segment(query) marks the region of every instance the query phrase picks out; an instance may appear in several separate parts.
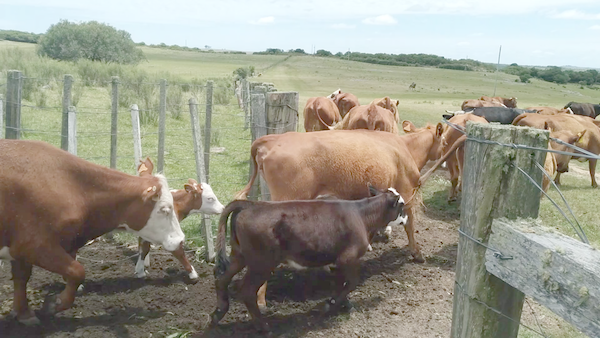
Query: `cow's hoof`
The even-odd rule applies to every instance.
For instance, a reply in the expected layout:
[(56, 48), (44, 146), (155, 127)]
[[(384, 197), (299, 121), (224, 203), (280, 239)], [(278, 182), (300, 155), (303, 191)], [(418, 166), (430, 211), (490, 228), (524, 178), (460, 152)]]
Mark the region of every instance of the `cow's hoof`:
[(60, 305), (60, 298), (57, 297), (57, 295), (47, 295), (45, 298), (43, 306), (41, 310), (40, 309), (40, 314), (44, 316), (54, 316), (57, 312), (57, 306)]
[(369, 251), (373, 251), (373, 249), (371, 245), (369, 244), (368, 248), (366, 249)]
[(268, 309), (266, 304), (263, 304), (257, 303), (257, 305), (261, 313), (266, 313)]
[(146, 270), (144, 270), (140, 272), (135, 272), (135, 277), (138, 278), (143, 278), (147, 277), (148, 273)]
[(17, 321), (22, 324), (26, 326), (36, 326), (41, 324), (41, 322), (33, 313), (33, 315), (27, 318), (17, 318)]
[(414, 262), (419, 263), (424, 263), (425, 261), (425, 260), (420, 252), (418, 253), (413, 255), (413, 258)]

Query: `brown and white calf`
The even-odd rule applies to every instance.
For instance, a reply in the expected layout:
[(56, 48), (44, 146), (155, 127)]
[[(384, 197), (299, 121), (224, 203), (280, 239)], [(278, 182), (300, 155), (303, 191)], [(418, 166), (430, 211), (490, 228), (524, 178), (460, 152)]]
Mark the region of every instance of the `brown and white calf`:
[(33, 311), (29, 308), (26, 294), (27, 284), (34, 265), (63, 276), (67, 286), (57, 297), (51, 296), (45, 300), (42, 310), (43, 314), (52, 315), (72, 307), (77, 289), (85, 277), (84, 267), (75, 259), (77, 250), (90, 240), (119, 227), (135, 234), (170, 251), (178, 250), (185, 238), (174, 210), (173, 197), (164, 176), (145, 173), (139, 176), (134, 176), (86, 161), (44, 142), (20, 140), (0, 140), (0, 226), (0, 260), (11, 261), (14, 286), (13, 310), (17, 320), (25, 324), (40, 323)]
[[(227, 205), (220, 218), (216, 247), (217, 255), (215, 268), (217, 307), (211, 316), (213, 325), (217, 324), (227, 312), (229, 307), (228, 286), (234, 276), (247, 266), (248, 268), (241, 287), (241, 296), (258, 329), (269, 330), (263, 320), (257, 302), (257, 291), (280, 263), (287, 263), (293, 266), (310, 267), (318, 267), (334, 264), (338, 267), (337, 294), (328, 302), (328, 308), (334, 310), (347, 301), (347, 296), (356, 286), (359, 280), (360, 259), (367, 251), (370, 235), (388, 225), (406, 223), (407, 218), (404, 214), (404, 200), (393, 187), (382, 193), (372, 186), (366, 187), (372, 197), (356, 200), (330, 200), (326, 199), (302, 201), (264, 202), (237, 200)], [(227, 223), (231, 213), (230, 232), (231, 257), (227, 257), (226, 247)]]
[[(220, 214), (224, 207), (217, 198), (210, 185), (204, 183), (198, 184), (194, 179), (189, 179), (187, 183), (184, 185), (184, 189), (175, 190), (171, 190), (173, 197), (175, 210), (177, 214), (177, 217), (180, 222), (189, 215), (202, 213), (207, 214)], [(139, 254), (135, 269), (135, 276), (139, 278), (144, 278), (148, 272), (144, 268), (150, 266), (149, 254), (151, 243), (139, 237)], [(188, 273), (188, 276), (191, 281), (197, 281), (198, 275), (186, 256), (182, 245), (176, 250), (172, 252)]]

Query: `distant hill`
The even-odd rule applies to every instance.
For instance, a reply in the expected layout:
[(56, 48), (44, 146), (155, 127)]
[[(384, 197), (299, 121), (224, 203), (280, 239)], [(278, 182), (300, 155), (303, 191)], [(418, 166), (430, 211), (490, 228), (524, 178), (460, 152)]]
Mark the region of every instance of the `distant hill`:
[(31, 43), (38, 43), (39, 39), (43, 34), (38, 34), (32, 33), (13, 30), (0, 30), (0, 40), (5, 40), (18, 42)]

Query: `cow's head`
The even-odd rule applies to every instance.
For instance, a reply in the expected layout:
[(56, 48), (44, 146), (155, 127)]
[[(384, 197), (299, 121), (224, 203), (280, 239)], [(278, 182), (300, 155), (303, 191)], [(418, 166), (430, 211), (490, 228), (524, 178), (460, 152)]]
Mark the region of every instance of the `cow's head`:
[(127, 218), (127, 230), (152, 243), (162, 245), (167, 251), (173, 251), (177, 249), (185, 239), (185, 236), (181, 229), (174, 207), (173, 197), (170, 191), (166, 178), (162, 175), (152, 175), (153, 165), (148, 157), (138, 167), (139, 176), (143, 179), (144, 188), (140, 193), (140, 200), (141, 206), (130, 212)]
[(327, 96), (328, 98), (333, 99), (338, 95), (342, 93), (340, 88), (338, 88), (338, 89), (334, 91), (334, 92)]
[(184, 186), (186, 193), (192, 194), (194, 203), (191, 210), (190, 209), (190, 214), (194, 213), (215, 214), (219, 214), (223, 211), (224, 207), (220, 202), (213, 191), (210, 185), (204, 183), (198, 184), (194, 179), (189, 179), (188, 182)]
[(404, 211), (405, 202), (401, 195), (397, 192), (395, 188), (391, 187), (384, 192), (380, 191), (370, 184), (369, 183), (369, 188), (370, 196), (384, 195), (385, 199), (384, 205), (386, 216), (385, 214), (385, 218), (390, 220), (387, 226), (403, 225), (407, 223), (408, 217)]
[[(576, 145), (583, 138), (586, 133), (586, 129), (576, 135), (571, 132), (567, 130), (555, 131), (550, 127), (548, 122), (545, 122), (544, 130), (545, 129), (550, 131), (550, 137), (555, 138), (572, 145)], [(554, 153), (555, 158), (557, 166), (556, 170), (560, 173), (564, 173), (569, 171), (569, 163), (571, 159), (572, 155)], [(554, 141), (550, 141), (550, 148), (556, 150), (572, 153), (574, 149), (565, 145)]]
[(441, 155), (441, 141), (445, 126), (441, 122), (436, 125), (428, 124), (422, 128), (417, 128), (411, 121), (405, 120), (402, 123), (403, 131), (408, 134), (414, 133), (427, 132), (431, 133), (432, 140), (431, 147), (423, 150), (427, 152), (427, 159), (433, 161), (438, 159)]

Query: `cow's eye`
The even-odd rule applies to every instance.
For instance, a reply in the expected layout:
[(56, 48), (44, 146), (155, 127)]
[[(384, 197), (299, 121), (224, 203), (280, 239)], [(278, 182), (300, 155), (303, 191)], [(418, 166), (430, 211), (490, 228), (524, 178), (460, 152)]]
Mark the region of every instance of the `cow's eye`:
[(209, 202), (213, 202), (214, 200), (214, 198), (210, 197), (208, 199)]

